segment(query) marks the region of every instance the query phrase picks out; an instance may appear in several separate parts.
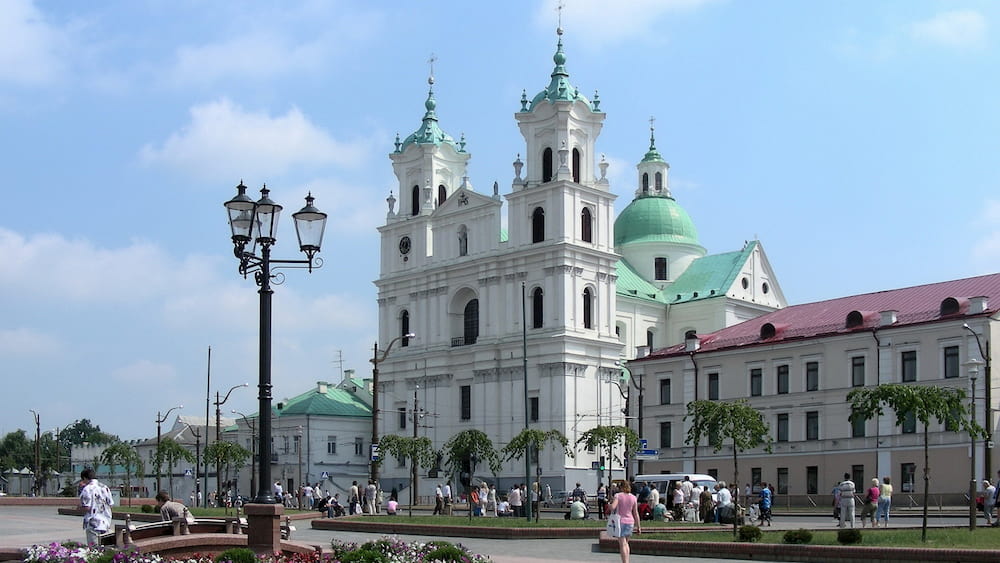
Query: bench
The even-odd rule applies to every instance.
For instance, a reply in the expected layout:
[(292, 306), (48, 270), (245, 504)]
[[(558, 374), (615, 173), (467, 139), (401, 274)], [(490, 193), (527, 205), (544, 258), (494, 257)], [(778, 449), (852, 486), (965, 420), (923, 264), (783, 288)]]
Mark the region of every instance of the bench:
[[(120, 549), (145, 540), (167, 536), (178, 536), (194, 534), (212, 534), (245, 535), (247, 531), (247, 524), (245, 519), (236, 517), (214, 518), (196, 518), (191, 521), (184, 517), (175, 518), (170, 521), (157, 522), (137, 525), (132, 522), (131, 515), (126, 515), (125, 523), (116, 525), (114, 531), (103, 534), (99, 537), (100, 545), (112, 545)], [(291, 524), (290, 519), (286, 517), (281, 526), (281, 540), (290, 540), (295, 528)]]

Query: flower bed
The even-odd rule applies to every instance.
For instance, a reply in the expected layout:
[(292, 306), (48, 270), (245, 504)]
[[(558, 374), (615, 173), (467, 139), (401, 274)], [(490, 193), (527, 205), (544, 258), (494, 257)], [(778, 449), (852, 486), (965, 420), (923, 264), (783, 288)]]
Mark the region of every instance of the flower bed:
[[(255, 559), (262, 563), (428, 563), (444, 562), (467, 563), (490, 563), (489, 557), (471, 553), (463, 546), (441, 541), (408, 543), (391, 538), (360, 544), (332, 542), (330, 552), (286, 555), (275, 555)], [(232, 556), (233, 551), (225, 552), (217, 560), (209, 556), (194, 555), (189, 557), (171, 558), (149, 553), (141, 553), (134, 549), (118, 550), (108, 547), (84, 546), (69, 542), (63, 544), (35, 545), (27, 549), (23, 562), (28, 563), (214, 563), (219, 562), (242, 563), (242, 558)], [(239, 555), (253, 557), (253, 553), (245, 549)]]

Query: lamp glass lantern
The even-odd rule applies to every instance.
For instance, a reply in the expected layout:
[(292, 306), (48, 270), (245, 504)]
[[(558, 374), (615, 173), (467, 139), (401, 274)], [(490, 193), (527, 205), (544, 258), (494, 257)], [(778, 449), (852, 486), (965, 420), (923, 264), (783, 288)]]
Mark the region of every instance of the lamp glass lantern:
[(261, 190), (262, 197), (255, 203), (253, 219), (251, 227), (252, 231), (251, 235), (256, 242), (262, 245), (268, 245), (273, 244), (276, 240), (276, 234), (281, 212), (283, 207), (269, 198), (269, 189), (264, 185)]
[(224, 203), (228, 211), (230, 225), (234, 242), (240, 244), (244, 245), (250, 240), (251, 232), (251, 228), (255, 203), (246, 194), (247, 187), (241, 182), (237, 187), (238, 194), (232, 199)]
[(301, 250), (311, 260), (316, 253), (320, 250), (325, 229), (327, 214), (318, 210), (313, 204), (314, 199), (310, 192), (305, 198), (306, 204), (302, 209), (292, 215)]

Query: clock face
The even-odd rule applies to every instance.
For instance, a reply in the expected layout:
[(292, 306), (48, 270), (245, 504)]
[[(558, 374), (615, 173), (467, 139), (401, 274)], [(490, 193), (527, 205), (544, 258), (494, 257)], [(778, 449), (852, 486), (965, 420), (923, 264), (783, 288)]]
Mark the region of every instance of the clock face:
[(399, 250), (401, 254), (408, 254), (411, 248), (411, 242), (409, 237), (405, 236), (400, 239), (399, 246)]

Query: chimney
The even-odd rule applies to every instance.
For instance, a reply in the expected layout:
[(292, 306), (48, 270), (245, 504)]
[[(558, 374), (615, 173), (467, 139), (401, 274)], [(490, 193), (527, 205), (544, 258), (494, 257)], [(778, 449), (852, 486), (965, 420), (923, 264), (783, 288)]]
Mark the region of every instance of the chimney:
[(892, 310), (880, 311), (880, 326), (886, 326), (894, 324), (897, 322), (897, 317), (898, 311)]
[(970, 302), (968, 314), (978, 314), (988, 312), (988, 296), (978, 296), (970, 298)]
[(317, 384), (317, 390), (318, 394), (322, 394), (324, 395), (327, 393), (328, 389), (328, 383), (324, 381), (318, 381)]
[(642, 358), (648, 355), (650, 350), (648, 346), (642, 345), (644, 346), (636, 346), (636, 358)]
[(685, 338), (685, 351), (689, 353), (693, 352), (697, 352), (700, 348), (700, 339), (697, 334), (694, 330), (686, 331)]

